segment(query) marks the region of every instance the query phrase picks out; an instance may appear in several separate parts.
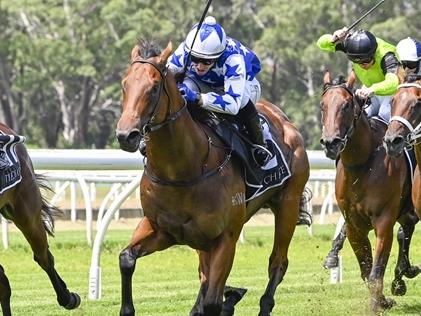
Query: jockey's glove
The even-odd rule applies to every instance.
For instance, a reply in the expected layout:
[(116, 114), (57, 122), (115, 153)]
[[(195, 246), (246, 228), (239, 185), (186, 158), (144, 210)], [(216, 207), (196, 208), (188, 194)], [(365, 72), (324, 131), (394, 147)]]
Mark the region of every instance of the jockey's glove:
[(180, 92), (183, 97), (186, 101), (188, 103), (198, 103), (199, 99), (200, 99), (200, 95), (199, 93), (194, 91), (187, 86), (186, 84), (182, 83), (181, 83), (177, 85)]

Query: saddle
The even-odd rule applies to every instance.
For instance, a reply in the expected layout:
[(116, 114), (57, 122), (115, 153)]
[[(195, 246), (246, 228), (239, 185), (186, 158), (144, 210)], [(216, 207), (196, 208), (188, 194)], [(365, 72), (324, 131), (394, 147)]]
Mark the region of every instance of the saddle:
[(25, 137), (16, 135), (7, 135), (1, 132), (0, 133), (0, 194), (9, 189), (10, 189), (22, 181), (20, 162), (15, 150), (15, 146), (20, 143), (22, 143), (26, 140)]
[(248, 138), (246, 129), (234, 122), (228, 120), (222, 115), (207, 111), (200, 110), (191, 112), (194, 118), (212, 129), (223, 142), (232, 149), (234, 154), (238, 156), (242, 162), (244, 169), (246, 188), (246, 202), (247, 202), (259, 196), (269, 189), (277, 186), (281, 186), (291, 175), (290, 169), (280, 148), (271, 135), (269, 121), (261, 114), (259, 114), (263, 129), (264, 138), (268, 146), (268, 150), (272, 153), (273, 157), (266, 165), (262, 167), (257, 164), (252, 156), (252, 145)]

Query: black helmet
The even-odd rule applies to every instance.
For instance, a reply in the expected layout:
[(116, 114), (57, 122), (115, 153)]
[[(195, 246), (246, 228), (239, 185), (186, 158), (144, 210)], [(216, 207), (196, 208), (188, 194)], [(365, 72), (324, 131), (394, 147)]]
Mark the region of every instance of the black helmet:
[(357, 30), (349, 35), (345, 40), (344, 45), (345, 51), (349, 59), (354, 62), (359, 64), (364, 63), (368, 63), (373, 59), (375, 52), (377, 48), (377, 42), (375, 36), (371, 33), (367, 31), (363, 30)]

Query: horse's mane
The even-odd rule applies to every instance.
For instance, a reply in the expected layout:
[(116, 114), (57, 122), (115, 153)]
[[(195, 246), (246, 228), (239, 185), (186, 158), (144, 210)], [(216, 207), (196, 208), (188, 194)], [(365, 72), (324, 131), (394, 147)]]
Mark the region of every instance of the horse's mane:
[(336, 86), (337, 85), (341, 85), (346, 83), (345, 77), (342, 75), (338, 75), (337, 77), (332, 80), (331, 84)]
[(140, 38), (138, 41), (137, 45), (139, 49), (139, 54), (143, 59), (147, 59), (153, 57), (159, 56), (161, 52), (161, 49), (158, 44), (151, 40)]
[(346, 81), (345, 77), (343, 75), (339, 75), (329, 82), (325, 83), (323, 87), (323, 91), (325, 92), (328, 88), (338, 86), (345, 85)]

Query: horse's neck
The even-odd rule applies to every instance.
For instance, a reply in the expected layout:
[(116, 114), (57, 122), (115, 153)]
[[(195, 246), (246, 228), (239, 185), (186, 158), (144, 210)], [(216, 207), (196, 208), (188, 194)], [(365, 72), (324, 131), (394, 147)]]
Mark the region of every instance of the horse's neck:
[(362, 165), (368, 161), (374, 149), (375, 142), (373, 138), (374, 136), (370, 126), (368, 118), (364, 116), (357, 120), (354, 132), (348, 140), (348, 142), (341, 154), (341, 158), (342, 162), (345, 167), (351, 167), (355, 166)]
[(419, 166), (421, 165), (421, 143), (414, 145), (414, 149), (416, 161)]
[(171, 180), (187, 180), (202, 173), (203, 164), (208, 152), (208, 142), (205, 134), (198, 124), (194, 122), (189, 112), (185, 111), (179, 118), (158, 130), (148, 135), (149, 139), (147, 145), (148, 167), (158, 176)]

